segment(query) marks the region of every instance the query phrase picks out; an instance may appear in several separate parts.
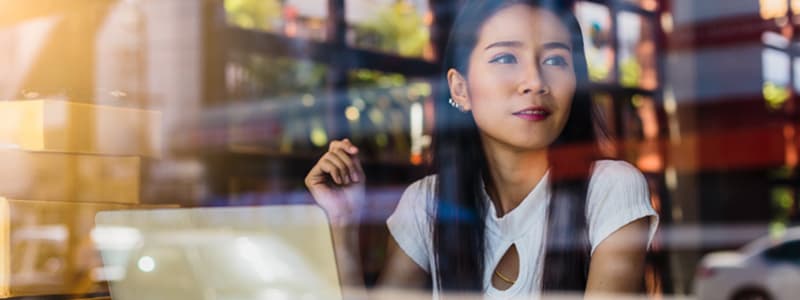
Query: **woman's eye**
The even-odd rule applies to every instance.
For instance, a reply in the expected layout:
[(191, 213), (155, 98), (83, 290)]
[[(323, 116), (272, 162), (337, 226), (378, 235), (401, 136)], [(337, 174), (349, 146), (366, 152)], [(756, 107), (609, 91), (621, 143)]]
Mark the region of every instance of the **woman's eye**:
[(509, 64), (513, 64), (517, 63), (517, 59), (513, 55), (507, 54), (493, 58), (490, 62), (491, 63)]
[(546, 65), (565, 66), (567, 65), (567, 60), (560, 56), (555, 56), (557, 57), (553, 57), (546, 59), (543, 63)]

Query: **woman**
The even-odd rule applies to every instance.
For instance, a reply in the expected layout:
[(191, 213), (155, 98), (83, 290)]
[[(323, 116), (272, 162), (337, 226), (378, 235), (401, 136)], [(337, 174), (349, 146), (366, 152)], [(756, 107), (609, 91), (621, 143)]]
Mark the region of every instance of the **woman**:
[[(492, 299), (531, 298), (548, 291), (578, 291), (590, 296), (641, 291), (645, 254), (659, 219), (650, 205), (647, 185), (641, 173), (628, 163), (599, 159), (598, 143), (603, 134), (588, 93), (588, 75), (579, 25), (563, 1), (468, 1), (454, 23), (444, 61), (446, 85), (436, 103), (435, 162), (436, 174), (420, 179), (408, 187), (387, 224), (391, 234), (387, 266), (378, 283), (382, 286), (405, 288), (423, 287), (430, 278), (435, 296), (451, 291), (479, 291)], [(331, 219), (344, 286), (361, 286), (354, 228), (364, 200), (364, 175), (357, 157), (358, 149), (346, 139), (332, 142), (328, 151), (307, 175), (306, 186)]]

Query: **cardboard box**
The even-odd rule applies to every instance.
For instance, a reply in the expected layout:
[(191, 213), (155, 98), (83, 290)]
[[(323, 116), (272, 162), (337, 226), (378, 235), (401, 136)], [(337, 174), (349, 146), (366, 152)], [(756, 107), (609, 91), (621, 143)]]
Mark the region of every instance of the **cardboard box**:
[(84, 294), (105, 290), (105, 285), (97, 283), (98, 271), (102, 266), (102, 260), (92, 239), (95, 215), (98, 211), (143, 208), (138, 205), (44, 201), (16, 200), (0, 197), (0, 297), (14, 297), (18, 296)]
[(140, 182), (141, 158), (134, 156), (110, 156), (24, 151), (20, 150), (0, 149), (0, 185), (0, 195), (12, 198), (51, 201), (59, 201), (65, 199), (80, 202), (136, 204), (140, 202)]
[(29, 150), (118, 155), (131, 155), (153, 157), (159, 157), (163, 147), (161, 137), (161, 112), (154, 111), (54, 100), (0, 101), (0, 143), (15, 146)]

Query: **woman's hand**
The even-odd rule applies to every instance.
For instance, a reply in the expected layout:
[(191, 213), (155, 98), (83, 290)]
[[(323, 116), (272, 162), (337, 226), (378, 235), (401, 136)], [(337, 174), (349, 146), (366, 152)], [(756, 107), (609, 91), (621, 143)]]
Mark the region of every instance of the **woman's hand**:
[(365, 176), (357, 155), (359, 150), (347, 139), (331, 141), (328, 150), (310, 171), (305, 179), (305, 184), (315, 200), (327, 214), (333, 226), (347, 226), (357, 223), (365, 198)]

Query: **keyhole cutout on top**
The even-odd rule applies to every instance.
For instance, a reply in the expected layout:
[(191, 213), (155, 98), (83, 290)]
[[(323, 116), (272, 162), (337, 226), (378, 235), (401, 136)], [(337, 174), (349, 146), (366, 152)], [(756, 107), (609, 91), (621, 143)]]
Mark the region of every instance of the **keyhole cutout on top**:
[(519, 276), (519, 256), (517, 250), (516, 245), (512, 244), (497, 264), (492, 274), (492, 278), (491, 282), (494, 288), (498, 290), (507, 290), (515, 284), (507, 281), (515, 282)]

